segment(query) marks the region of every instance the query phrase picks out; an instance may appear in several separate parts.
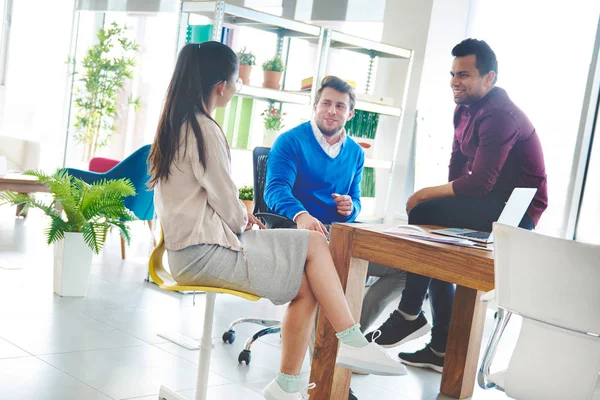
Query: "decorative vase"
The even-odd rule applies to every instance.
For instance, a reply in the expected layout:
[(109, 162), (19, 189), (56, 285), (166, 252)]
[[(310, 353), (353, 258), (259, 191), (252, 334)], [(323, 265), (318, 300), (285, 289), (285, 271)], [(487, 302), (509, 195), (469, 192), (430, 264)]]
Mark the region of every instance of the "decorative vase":
[(244, 204), (249, 214), (253, 214), (254, 212), (254, 201), (252, 200), (241, 200)]
[(263, 138), (263, 146), (266, 147), (272, 147), (276, 139), (279, 135), (280, 132), (277, 130), (269, 130), (265, 129), (264, 131)]
[(74, 232), (66, 232), (64, 239), (54, 243), (54, 275), (53, 284), (54, 292), (61, 296), (70, 297), (81, 297), (86, 295), (93, 253), (84, 240), (82, 233)]
[(283, 72), (269, 71), (263, 71), (264, 73), (263, 87), (278, 90), (280, 89), (280, 84), (282, 73)]
[(250, 84), (250, 75), (252, 68), (252, 66), (243, 64), (239, 64), (239, 76), (245, 86)]

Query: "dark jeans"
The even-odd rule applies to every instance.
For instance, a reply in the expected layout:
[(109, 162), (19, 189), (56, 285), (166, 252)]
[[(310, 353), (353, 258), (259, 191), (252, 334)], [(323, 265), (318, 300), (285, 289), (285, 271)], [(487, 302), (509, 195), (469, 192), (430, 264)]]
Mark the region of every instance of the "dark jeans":
[[(482, 231), (492, 232), (492, 223), (496, 221), (504, 208), (505, 202), (501, 199), (490, 196), (477, 198), (471, 197), (445, 197), (422, 202), (413, 208), (409, 215), (409, 224), (428, 225), (437, 225), (446, 227), (467, 228)], [(420, 313), (426, 293), (429, 292), (433, 320), (432, 329), (431, 347), (438, 352), (445, 352), (455, 289), (454, 284), (411, 273), (407, 273), (406, 285), (398, 308), (407, 314), (416, 315)], [(525, 214), (519, 226), (529, 230), (534, 228), (533, 222), (529, 216)]]

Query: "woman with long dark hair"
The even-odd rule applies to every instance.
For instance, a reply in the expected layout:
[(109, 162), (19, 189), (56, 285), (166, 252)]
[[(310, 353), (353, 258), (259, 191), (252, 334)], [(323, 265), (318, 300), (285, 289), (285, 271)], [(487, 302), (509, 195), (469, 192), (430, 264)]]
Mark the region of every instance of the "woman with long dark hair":
[[(289, 303), (282, 325), (282, 354), (280, 371), (263, 392), (265, 398), (272, 400), (294, 400), (303, 398), (299, 390), (299, 374), (314, 324), (318, 303), (342, 341), (337, 360), (338, 364), (358, 371), (388, 375), (403, 375), (407, 369), (376, 345), (365, 340), (350, 312), (332, 259), (326, 238), (320, 233), (304, 230), (266, 230), (257, 218), (247, 213), (245, 207), (238, 199), (238, 191), (230, 175), (230, 151), (223, 131), (211, 116), (216, 107), (225, 107), (234, 95), (239, 84), (237, 55), (228, 47), (216, 41), (199, 44), (188, 44), (180, 51), (149, 158), (151, 175), (150, 186), (154, 187), (156, 211), (163, 226), (171, 273), (180, 285), (200, 285), (232, 289), (254, 294), (269, 299), (275, 304)], [(261, 229), (251, 229), (255, 224)]]

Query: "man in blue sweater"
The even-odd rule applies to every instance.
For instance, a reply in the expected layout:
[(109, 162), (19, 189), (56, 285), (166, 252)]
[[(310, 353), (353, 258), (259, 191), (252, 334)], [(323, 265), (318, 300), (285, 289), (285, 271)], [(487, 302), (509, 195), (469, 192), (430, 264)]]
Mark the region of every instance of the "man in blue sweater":
[(364, 161), (364, 153), (361, 147), (351, 138), (347, 136), (344, 128), (346, 123), (354, 116), (355, 95), (351, 86), (340, 78), (329, 76), (324, 78), (316, 95), (313, 120), (302, 124), (282, 134), (275, 142), (269, 154), (267, 170), (267, 181), (264, 195), (266, 203), (271, 210), (294, 221), (300, 229), (313, 230), (328, 234), (324, 224), (330, 224), (334, 222), (353, 222), (361, 211), (360, 194), (360, 186)]
[[(351, 86), (340, 78), (329, 76), (324, 78), (316, 95), (313, 120), (302, 124), (286, 132), (277, 138), (270, 152), (267, 167), (267, 181), (264, 194), (266, 204), (273, 211), (294, 221), (299, 229), (307, 229), (329, 234), (324, 224), (336, 222), (353, 222), (361, 211), (360, 194), (360, 186), (364, 161), (364, 153), (361, 147), (351, 138), (347, 136), (344, 128), (346, 123), (354, 116), (355, 95)], [(350, 388), (348, 400), (358, 400)]]

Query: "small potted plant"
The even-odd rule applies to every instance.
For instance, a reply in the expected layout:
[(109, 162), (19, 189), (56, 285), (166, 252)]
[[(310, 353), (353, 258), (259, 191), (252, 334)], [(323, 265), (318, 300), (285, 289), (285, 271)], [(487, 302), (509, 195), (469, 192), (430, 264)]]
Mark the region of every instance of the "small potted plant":
[(283, 117), (287, 114), (282, 112), (278, 109), (270, 105), (268, 109), (264, 110), (260, 115), (263, 116), (264, 124), (264, 130), (263, 145), (270, 148), (281, 131), (285, 126), (283, 123)]
[(130, 241), (129, 228), (126, 223), (135, 219), (134, 214), (125, 207), (123, 197), (136, 195), (135, 188), (129, 179), (105, 180), (90, 185), (80, 179), (71, 177), (65, 169), (57, 171), (54, 175), (47, 175), (39, 171), (26, 171), (25, 175), (33, 176), (46, 185), (54, 200), (48, 205), (26, 194), (20, 194), (9, 191), (0, 193), (0, 204), (24, 205), (23, 213), (30, 208), (40, 208), (50, 219), (50, 225), (45, 231), (48, 245), (54, 243), (54, 291), (61, 296), (85, 296), (93, 253), (98, 254), (102, 248), (109, 228), (114, 227), (119, 229), (123, 238), (128, 242)]
[(256, 64), (256, 58), (254, 54), (250, 51), (246, 51), (246, 47), (243, 47), (237, 54), (239, 61), (239, 76), (245, 86), (250, 84), (250, 75), (252, 66)]
[(282, 72), (286, 69), (281, 58), (278, 54), (272, 58), (266, 61), (262, 64), (262, 68), (264, 73), (263, 87), (268, 88), (279, 90)]
[(248, 213), (251, 214), (254, 212), (254, 200), (253, 202), (254, 196), (253, 187), (251, 186), (243, 186), (238, 189), (239, 195), (239, 199), (243, 202), (246, 207)]

